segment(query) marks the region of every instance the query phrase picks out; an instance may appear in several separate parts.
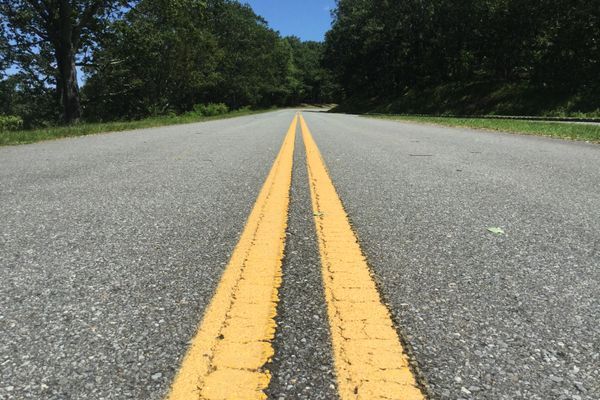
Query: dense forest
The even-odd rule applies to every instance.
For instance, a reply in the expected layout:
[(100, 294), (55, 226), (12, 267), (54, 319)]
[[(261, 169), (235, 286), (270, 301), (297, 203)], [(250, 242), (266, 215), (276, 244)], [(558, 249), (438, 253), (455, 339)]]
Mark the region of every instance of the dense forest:
[[(64, 122), (136, 119), (157, 115), (186, 113), (206, 104), (225, 104), (229, 110), (247, 107), (260, 108), (332, 101), (335, 88), (327, 71), (321, 67), (324, 44), (315, 42), (303, 42), (294, 37), (282, 37), (248, 6), (232, 0), (141, 0), (134, 3), (122, 0), (0, 0), (0, 24), (3, 29), (0, 38), (0, 114), (21, 116), (27, 128)], [(84, 83), (81, 88), (79, 74), (83, 73)]]
[(14, 115), (26, 128), (81, 121), (114, 121), (184, 113), (217, 103), (224, 109), (263, 108), (311, 103), (341, 102), (340, 110), (444, 114), (600, 114), (600, 2), (581, 0), (337, 0), (332, 26), (324, 43), (304, 42), (294, 37), (282, 37), (247, 5), (233, 0), (0, 0), (0, 116)]
[(600, 109), (600, 1), (593, 0), (338, 0), (332, 30), (327, 34), (325, 62), (343, 88), (347, 103), (357, 108), (380, 107), (381, 111), (478, 113), (547, 113), (553, 111), (596, 111)]

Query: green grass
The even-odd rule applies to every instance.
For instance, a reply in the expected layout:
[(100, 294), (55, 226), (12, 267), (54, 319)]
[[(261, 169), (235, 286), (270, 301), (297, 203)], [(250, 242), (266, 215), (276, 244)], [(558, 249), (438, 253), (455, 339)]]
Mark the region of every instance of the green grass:
[(176, 116), (169, 116), (155, 117), (133, 121), (123, 121), (100, 123), (84, 123), (67, 126), (52, 127), (40, 129), (0, 132), (0, 146), (32, 143), (45, 140), (112, 132), (173, 125), (184, 124), (237, 117), (265, 112), (270, 110), (254, 110), (242, 109), (218, 116), (208, 117), (200, 116), (192, 113)]
[(422, 123), (427, 123), (455, 127), (463, 127), (507, 132), (545, 136), (600, 143), (600, 125), (581, 124), (573, 123), (545, 122), (518, 120), (486, 119), (484, 118), (459, 118), (441, 117), (386, 115), (370, 116), (374, 118), (398, 120)]

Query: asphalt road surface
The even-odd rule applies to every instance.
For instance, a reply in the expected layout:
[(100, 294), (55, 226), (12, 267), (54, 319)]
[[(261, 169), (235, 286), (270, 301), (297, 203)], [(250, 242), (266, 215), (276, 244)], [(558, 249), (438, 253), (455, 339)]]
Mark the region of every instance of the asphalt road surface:
[[(600, 146), (536, 137), (395, 122), (307, 111), (302, 112), (319, 148), (413, 366), (413, 372), (430, 399), (600, 399)], [(220, 121), (67, 139), (0, 149), (0, 399), (163, 399), (167, 393), (224, 271), (296, 111), (286, 110)], [(273, 375), (267, 392), (272, 399), (335, 399), (337, 387), (303, 145), (298, 128), (295, 151), (288, 226), (273, 357), (268, 366)], [(504, 235), (493, 234), (487, 228), (502, 228)]]

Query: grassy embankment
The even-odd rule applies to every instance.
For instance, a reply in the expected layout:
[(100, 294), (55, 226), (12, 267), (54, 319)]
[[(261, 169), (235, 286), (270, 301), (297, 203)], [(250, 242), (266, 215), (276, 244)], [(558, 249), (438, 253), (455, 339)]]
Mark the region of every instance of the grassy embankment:
[(554, 137), (566, 139), (579, 140), (600, 143), (600, 124), (596, 125), (575, 123), (531, 121), (477, 118), (461, 118), (418, 116), (388, 115), (371, 116), (377, 118), (399, 120), (422, 123), (430, 123), (447, 126), (456, 127), (464, 127), (534, 135)]
[(600, 142), (600, 126), (566, 123), (474, 118), (468, 116), (495, 116), (504, 115), (523, 116), (600, 118), (600, 99), (597, 93), (562, 93), (520, 84), (479, 82), (468, 84), (460, 83), (446, 84), (431, 88), (409, 90), (401, 96), (392, 99), (380, 98), (351, 98), (333, 111), (363, 114), (377, 114), (375, 117), (407, 120), (418, 122), (439, 124), (448, 126), (465, 127), (558, 137), (563, 138)]
[(549, 117), (600, 117), (600, 96), (597, 91), (591, 90), (579, 93), (563, 92), (536, 87), (525, 84), (515, 84), (480, 82), (476, 83), (451, 83), (429, 88), (407, 90), (404, 94), (391, 98), (372, 97), (368, 98), (362, 97), (350, 98), (338, 107), (335, 111), (354, 113), (376, 113), (389, 114), (455, 116), (492, 115), (540, 116)]
[(67, 126), (61, 126), (27, 130), (0, 132), (0, 145), (11, 145), (31, 143), (46, 140), (86, 135), (130, 130), (191, 123), (230, 118), (266, 112), (271, 110), (257, 110), (241, 109), (224, 114), (210, 117), (202, 116), (192, 113), (175, 116), (170, 116), (154, 117), (140, 120), (130, 121), (121, 121), (101, 123), (84, 123)]

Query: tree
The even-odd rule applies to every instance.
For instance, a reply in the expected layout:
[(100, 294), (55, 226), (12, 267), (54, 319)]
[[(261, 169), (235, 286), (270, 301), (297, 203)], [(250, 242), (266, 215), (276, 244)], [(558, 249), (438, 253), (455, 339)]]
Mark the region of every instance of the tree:
[(97, 35), (101, 33), (105, 24), (127, 5), (127, 0), (0, 0), (0, 18), (8, 33), (12, 52), (15, 57), (15, 61), (21, 69), (43, 84), (55, 86), (58, 99), (62, 107), (62, 118), (65, 123), (77, 122), (81, 116), (80, 98), (76, 64), (97, 40)]
[(279, 105), (286, 102), (287, 95), (285, 85), (288, 73), (289, 59), (290, 54), (282, 43), (278, 33), (269, 28), (265, 20), (254, 13), (250, 6), (230, 0), (209, 0), (208, 4), (210, 29), (214, 34), (223, 53), (217, 69), (218, 79), (211, 94), (211, 98), (217, 98), (235, 108), (245, 105), (262, 106)]
[[(10, 61), (8, 56), (9, 54), (9, 49), (8, 40), (3, 29), (0, 33), (0, 79), (2, 79), (6, 69), (7, 69)], [(2, 22), (0, 19), (0, 27), (2, 26)]]
[(331, 75), (323, 66), (324, 43), (312, 41), (303, 42), (299, 38), (291, 36), (284, 39), (290, 47), (292, 56), (290, 61), (291, 63), (288, 85), (290, 86), (290, 104), (297, 104), (302, 102), (315, 103), (325, 103), (332, 102), (335, 95), (335, 91)]
[(200, 0), (183, 0), (176, 2), (168, 0), (142, 0), (121, 19), (111, 24), (94, 53), (94, 64), (85, 69), (89, 76), (84, 89), (86, 100), (86, 112), (90, 119), (141, 118), (151, 115), (190, 111), (195, 103), (202, 102), (204, 93), (212, 89), (218, 60), (222, 52), (218, 47), (214, 36), (208, 28), (207, 2)]
[[(439, 93), (437, 89), (475, 87), (482, 88), (480, 97), (482, 107), (494, 93), (500, 97), (501, 88), (512, 90), (522, 90), (523, 98), (511, 100), (526, 105), (531, 97), (527, 91), (538, 93), (540, 104), (554, 96), (560, 102), (560, 97), (577, 99), (586, 94), (592, 109), (597, 108), (600, 67), (600, 8), (597, 1), (574, 0), (338, 0), (332, 28), (327, 34), (325, 48), (325, 63), (348, 97), (357, 100), (389, 103), (416, 93)], [(440, 104), (444, 103), (451, 107), (455, 100), (444, 99), (435, 95)]]
[(247, 5), (231, 0), (142, 0), (120, 20), (110, 25), (98, 43), (93, 55), (94, 64), (85, 69), (88, 79), (84, 88), (86, 118), (102, 120), (118, 118), (142, 118), (149, 115), (188, 112), (198, 103), (224, 103), (233, 109), (246, 106), (257, 107), (281, 106), (306, 101), (315, 93), (296, 88), (305, 85), (313, 87), (317, 83), (307, 81), (321, 79), (316, 71), (304, 72), (319, 69), (320, 53), (319, 46), (313, 44), (292, 46), (275, 32)]

